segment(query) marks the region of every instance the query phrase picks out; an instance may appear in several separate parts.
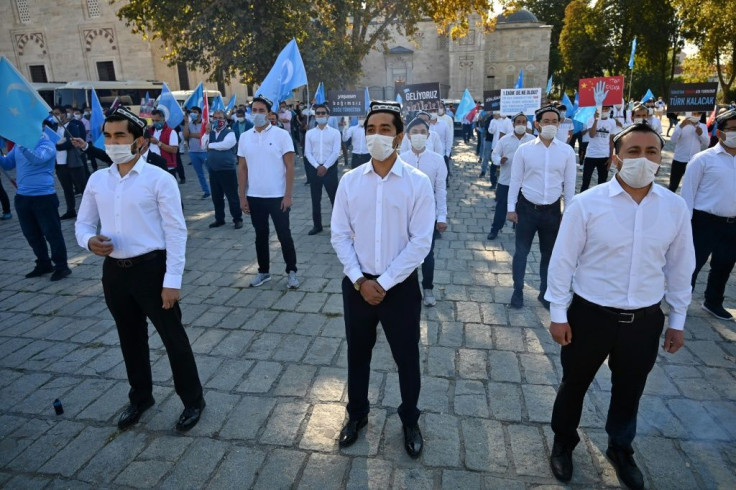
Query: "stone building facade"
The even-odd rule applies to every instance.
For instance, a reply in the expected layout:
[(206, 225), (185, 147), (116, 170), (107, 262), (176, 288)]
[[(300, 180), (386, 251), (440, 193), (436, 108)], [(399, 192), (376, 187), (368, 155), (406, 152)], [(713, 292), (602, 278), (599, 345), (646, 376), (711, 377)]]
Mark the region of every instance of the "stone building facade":
[(432, 22), (420, 22), (418, 33), (410, 39), (395, 33), (388, 49), (384, 52), (374, 50), (363, 60), (363, 75), (357, 86), (368, 86), (372, 96), (392, 99), (394, 95), (393, 88), (397, 80), (406, 83), (438, 82), (449, 87), (445, 98), (460, 99), (466, 87), (476, 99), (481, 99), (483, 91), (514, 87), (520, 70), (524, 70), (524, 87), (546, 87), (548, 73), (551, 26), (539, 22), (535, 16), (526, 10), (521, 10), (506, 17), (500, 16), (494, 32), (486, 33), (471, 18), (471, 30), (467, 36), (454, 41), (438, 34)]

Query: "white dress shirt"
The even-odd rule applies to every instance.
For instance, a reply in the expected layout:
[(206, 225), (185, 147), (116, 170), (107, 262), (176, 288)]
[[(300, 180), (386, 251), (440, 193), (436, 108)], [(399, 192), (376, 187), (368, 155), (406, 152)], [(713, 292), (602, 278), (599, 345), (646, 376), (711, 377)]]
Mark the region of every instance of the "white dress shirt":
[(348, 126), (343, 129), (342, 141), (346, 142), (351, 139), (352, 151), (353, 154), (367, 154), (369, 153), (366, 142), (364, 126), (358, 125), (353, 126)]
[[(498, 180), (498, 184), (509, 186), (511, 178), (511, 170), (515, 153), (520, 145), (535, 140), (534, 136), (525, 132), (520, 140), (514, 132), (506, 135), (499, 140), (492, 152), (491, 159), (494, 165), (500, 166)], [(500, 164), (503, 157), (507, 158), (504, 164)]]
[(567, 323), (566, 309), (574, 293), (591, 302), (602, 306), (630, 310), (646, 307), (665, 299), (670, 306), (669, 327), (682, 331), (691, 297), (691, 277), (695, 267), (695, 258), (689, 214), (683, 199), (660, 185), (654, 184), (649, 192), (639, 204), (625, 191), (615, 178), (576, 196), (565, 211), (551, 257), (548, 274), (548, 288), (544, 298), (551, 302), (550, 314), (552, 322)]
[(695, 155), (687, 166), (683, 180), (681, 194), (687, 205), (691, 214), (694, 209), (722, 217), (731, 218), (736, 217), (736, 157), (729, 154), (720, 143)]
[(662, 127), (661, 122), (659, 118), (655, 116), (651, 116), (647, 119), (650, 125), (657, 133), (661, 135), (662, 131)]
[(114, 248), (109, 257), (117, 259), (133, 258), (157, 250), (166, 250), (166, 270), (163, 287), (180, 289), (184, 270), (187, 234), (179, 190), (175, 178), (166, 171), (147, 163), (143, 155), (125, 176), (121, 177), (117, 165), (94, 172), (87, 182), (75, 223), (75, 233), (78, 244), (87, 250), (90, 238), (96, 236), (98, 223), (100, 224), (100, 234), (110, 238)]
[(445, 123), (449, 129), (448, 134), (448, 138), (445, 144), (446, 154), (450, 154), (453, 146), (454, 140), (454, 118), (446, 113), (442, 115), (438, 115), (438, 120), (445, 122)]
[[(231, 150), (237, 143), (234, 131), (230, 131), (230, 132), (226, 134), (222, 141), (219, 142), (215, 141), (209, 141), (206, 149), (222, 151)], [(222, 131), (214, 130), (216, 139)]]
[(446, 124), (446, 123), (438, 118), (437, 122), (433, 124), (430, 122), (430, 132), (436, 132), (439, 138), (442, 143), (443, 153), (440, 153), (440, 155), (449, 156), (451, 151), (452, 145), (452, 137), (451, 130)]
[[(169, 143), (164, 142), (164, 144), (175, 147), (178, 147), (179, 143), (178, 134), (175, 129), (171, 128), (171, 132), (169, 138)], [(156, 154), (161, 155), (161, 150), (159, 145), (150, 145), (150, 151)], [(160, 137), (163, 129), (159, 130), (154, 130), (153, 137), (160, 141)]]
[(434, 192), (435, 204), (436, 221), (442, 223), (447, 223), (447, 206), (446, 199), (447, 193), (446, 189), (447, 169), (443, 156), (425, 149), (417, 155), (413, 150), (401, 154), (400, 157), (403, 161), (417, 168), (429, 177)]
[(568, 118), (564, 118), (560, 123), (557, 133), (555, 137), (557, 139), (564, 143), (568, 142), (572, 133), (574, 130), (574, 124), (572, 120)]
[[(57, 150), (56, 157), (56, 163), (59, 165), (67, 165), (67, 157), (68, 155), (67, 150)], [(63, 142), (67, 137), (65, 129), (68, 123), (63, 125), (59, 124), (55, 133), (62, 138), (58, 141)]]
[(259, 132), (252, 128), (241, 135), (238, 144), (237, 156), (245, 158), (248, 170), (247, 197), (270, 198), (283, 198), (286, 191), (286, 168), (283, 157), (287, 153), (294, 152), (293, 142), (289, 133), (282, 129), (269, 124), (266, 128)]
[(336, 195), (331, 221), (331, 242), (344, 268), (345, 275), (354, 283), (365, 273), (378, 276), (377, 282), (386, 290), (404, 281), (423, 261), (430, 251), (435, 219), (435, 205), (432, 187), (429, 179), (425, 174), (397, 158), (389, 173), (383, 179), (374, 171), (373, 160), (345, 174), (340, 181)]
[[(430, 128), (427, 139), (426, 144), (426, 149), (437, 153), (444, 154), (444, 146), (437, 133), (434, 133)], [(408, 131), (404, 135), (404, 136), (398, 153), (404, 153), (411, 150), (412, 146), (409, 138)]]
[(519, 189), (526, 199), (534, 204), (543, 205), (551, 204), (557, 201), (564, 192), (565, 204), (570, 203), (574, 195), (577, 169), (574, 150), (567, 144), (553, 138), (548, 147), (542, 142), (541, 138), (537, 137), (532, 140), (519, 146), (514, 156), (509, 187), (508, 202), (508, 212), (515, 212)]
[(321, 164), (326, 168), (329, 168), (336, 163), (341, 151), (341, 136), (339, 131), (327, 125), (322, 129), (318, 126), (306, 132), (305, 155), (309, 163), (316, 168)]
[(507, 117), (501, 117), (492, 119), (488, 127), (488, 132), (493, 135), (493, 139), (491, 145), (494, 149), (498, 141), (502, 138), (501, 134), (505, 135), (513, 133), (513, 123), (511, 119)]
[(690, 161), (694, 155), (700, 152), (703, 148), (707, 146), (710, 140), (707, 127), (703, 122), (696, 125), (701, 129), (702, 133), (698, 136), (695, 126), (688, 124), (683, 127), (679, 122), (675, 127), (671, 137), (671, 142), (675, 144), (673, 160), (686, 163)]

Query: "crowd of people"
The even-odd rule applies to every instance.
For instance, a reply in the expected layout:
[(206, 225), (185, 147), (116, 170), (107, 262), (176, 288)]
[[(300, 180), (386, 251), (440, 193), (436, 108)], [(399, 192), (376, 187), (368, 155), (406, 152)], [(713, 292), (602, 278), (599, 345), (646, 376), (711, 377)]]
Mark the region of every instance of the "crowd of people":
[[(296, 157), (301, 157), (310, 189), (314, 235), (323, 232), (321, 202), (323, 187), (332, 205), (330, 239), (345, 274), (342, 286), (348, 357), (348, 420), (338, 436), (341, 448), (353, 444), (368, 421), (368, 381), (377, 325), (380, 321), (398, 367), (405, 448), (410, 457), (419, 457), (424, 443), (418, 426), (420, 379), (418, 344), (421, 306), (434, 307), (434, 244), (448, 228), (447, 182), (451, 175), (454, 129), (452, 107), (415, 112), (404, 120), (400, 103), (373, 100), (367, 115), (352, 122), (331, 116), (328, 104), (286, 106), (258, 94), (249, 106), (237, 106), (230, 115), (216, 109), (204, 129), (200, 107), (191, 107), (181, 128), (168, 127), (163, 111), (153, 110), (151, 124), (123, 107), (114, 108), (103, 124), (105, 148), (96, 148), (90, 139), (87, 109), (55, 107), (45, 125), (59, 136), (57, 143), (42, 135), (34, 149), (17, 146), (0, 159), (3, 169), (15, 168), (18, 184), (15, 205), (21, 228), (37, 259), (29, 278), (51, 273), (51, 281), (71, 275), (60, 220), (74, 218), (77, 244), (103, 258), (104, 297), (117, 326), (130, 385), (129, 402), (117, 423), (121, 429), (132, 426), (153, 403), (146, 317), (161, 335), (171, 363), (176, 391), (185, 406), (176, 427), (185, 432), (198, 422), (206, 403), (178, 303), (184, 269), (187, 232), (177, 180), (186, 180), (180, 152), (186, 148), (204, 198), (214, 201), (213, 229), (226, 224), (225, 200), (235, 229), (241, 229), (246, 214), (254, 229), (258, 271), (249, 286), (258, 287), (271, 280), (269, 238), (271, 221), (280, 242), (289, 289), (299, 288), (297, 256), (290, 228)], [(643, 488), (642, 477), (632, 457), (638, 404), (666, 321), (659, 304), (664, 299), (670, 307), (663, 349), (674, 354), (684, 343), (682, 331), (698, 273), (710, 256), (712, 262), (702, 307), (721, 320), (733, 320), (723, 305), (725, 288), (736, 258), (736, 109), (723, 110), (714, 121), (715, 142), (698, 112), (679, 121), (670, 140), (675, 144), (669, 190), (653, 183), (662, 163), (662, 128), (651, 104), (600, 107), (581, 129), (567, 116), (565, 105), (551, 103), (530, 114), (505, 115), (476, 108), (462, 123), (476, 128), (481, 178), (488, 173), (497, 197), (487, 240), (494, 240), (508, 220), (515, 228), (510, 308), (523, 308), (527, 258), (536, 235), (541, 253), (539, 302), (550, 311), (552, 338), (562, 346), (563, 377), (551, 417), (555, 438), (550, 463), (556, 478), (569, 482), (584, 394), (607, 356), (612, 373), (612, 399), (606, 427), (609, 437), (608, 456), (629, 488)], [(67, 211), (59, 216), (54, 176), (60, 180)], [(351, 170), (341, 175), (337, 162), (352, 148)], [(576, 196), (578, 160), (582, 166), (582, 187)], [(595, 170), (598, 185), (589, 187)], [(74, 196), (83, 193), (78, 209)], [(682, 179), (682, 197), (675, 194)]]

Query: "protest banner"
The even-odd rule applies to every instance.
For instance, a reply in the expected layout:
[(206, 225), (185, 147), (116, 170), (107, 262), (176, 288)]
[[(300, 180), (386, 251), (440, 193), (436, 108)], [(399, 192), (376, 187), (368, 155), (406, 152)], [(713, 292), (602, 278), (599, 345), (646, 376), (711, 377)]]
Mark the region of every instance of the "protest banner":
[(522, 112), (528, 116), (533, 116), (534, 112), (541, 107), (541, 103), (542, 87), (538, 88), (504, 89), (500, 90), (500, 111), (502, 115), (512, 116), (520, 112)]
[(579, 107), (587, 107), (607, 105), (618, 105), (623, 103), (624, 91), (624, 76), (615, 76), (611, 77), (600, 77), (579, 79)]
[(501, 90), (492, 90), (483, 92), (484, 108), (485, 111), (500, 111), (500, 106)]
[(437, 111), (441, 104), (441, 99), (440, 86), (439, 82), (433, 82), (431, 83), (426, 83), (402, 85), (398, 86), (398, 93), (402, 98), (404, 102), (403, 110), (408, 112), (425, 111)]
[(716, 103), (716, 96), (719, 84), (716, 81), (711, 83), (673, 83), (670, 87), (670, 93), (667, 105), (667, 112), (686, 112), (690, 111), (701, 112), (707, 112), (712, 111)]
[(350, 90), (346, 91), (328, 90), (327, 104), (330, 110), (330, 115), (338, 117), (349, 116), (362, 116), (366, 114), (364, 102), (364, 92), (361, 90)]

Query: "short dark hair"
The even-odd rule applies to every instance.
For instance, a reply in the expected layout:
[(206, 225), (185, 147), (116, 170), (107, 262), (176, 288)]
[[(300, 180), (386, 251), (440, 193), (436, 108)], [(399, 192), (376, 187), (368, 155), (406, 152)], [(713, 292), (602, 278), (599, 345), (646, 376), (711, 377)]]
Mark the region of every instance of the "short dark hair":
[(368, 123), (369, 117), (375, 114), (386, 113), (393, 115), (393, 122), (398, 134), (403, 133), (404, 127), (403, 121), (400, 114), (394, 112), (384, 111), (379, 112), (375, 112), (368, 114), (364, 123), (364, 130), (367, 130)]
[(312, 107), (315, 111), (315, 113), (317, 109), (323, 109), (329, 114), (330, 114), (330, 110), (328, 106), (325, 104), (316, 104)]
[(155, 109), (151, 111), (151, 116), (155, 116), (157, 115), (163, 118), (165, 118), (165, 115), (163, 111), (158, 109)]
[(143, 136), (144, 132), (142, 128), (135, 124), (129, 119), (120, 115), (115, 114), (108, 116), (103, 124), (103, 131), (105, 126), (109, 122), (119, 122), (123, 121), (127, 122), (128, 133), (129, 132), (133, 135), (134, 139), (136, 139)]
[(728, 121), (736, 119), (736, 110), (730, 109), (720, 113), (716, 118), (717, 122), (717, 129), (723, 131), (725, 128)]
[(201, 115), (201, 108), (197, 106), (194, 106), (190, 108), (189, 109), (190, 112), (196, 109), (198, 113), (199, 112)]
[(664, 145), (664, 141), (660, 134), (647, 123), (645, 122), (633, 124), (615, 135), (613, 138), (614, 145), (614, 149), (617, 154), (620, 149), (623, 138), (627, 135), (633, 132), (646, 133), (650, 133), (656, 135), (660, 143), (660, 149), (662, 149)]

